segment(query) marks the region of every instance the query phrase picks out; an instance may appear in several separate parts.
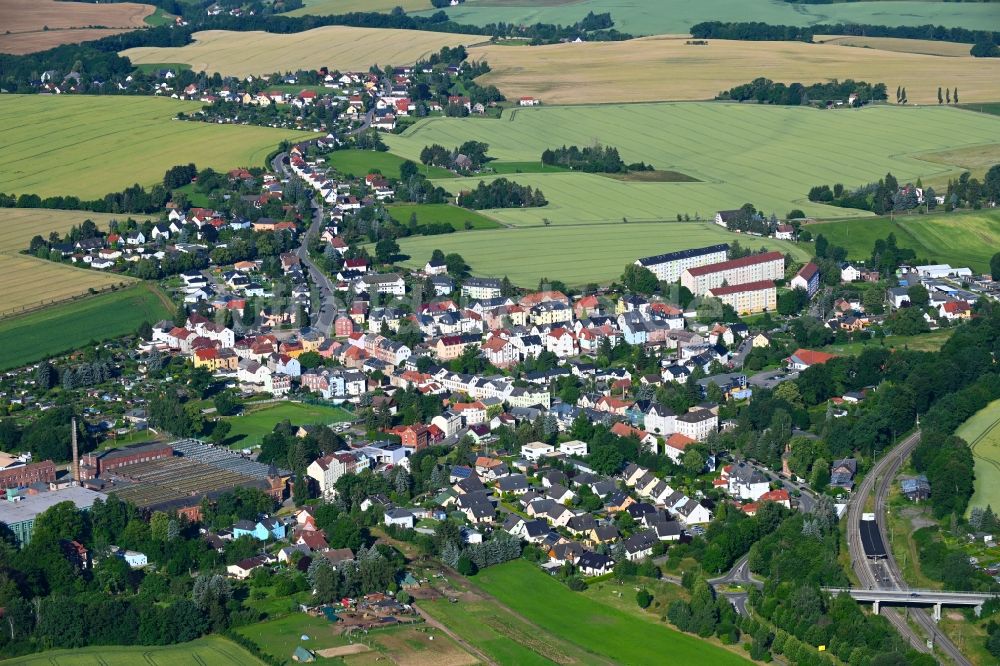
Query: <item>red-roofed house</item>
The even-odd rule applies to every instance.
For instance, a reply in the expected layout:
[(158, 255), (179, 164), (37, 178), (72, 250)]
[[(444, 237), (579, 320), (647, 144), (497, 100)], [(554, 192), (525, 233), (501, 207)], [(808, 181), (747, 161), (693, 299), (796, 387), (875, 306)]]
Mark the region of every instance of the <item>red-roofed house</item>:
[(696, 443), (697, 441), (680, 433), (675, 433), (666, 439), (665, 444), (664, 452), (674, 463), (679, 464), (688, 446)]
[(804, 349), (799, 349), (786, 359), (789, 369), (801, 371), (818, 364), (824, 364), (837, 356), (828, 353)]

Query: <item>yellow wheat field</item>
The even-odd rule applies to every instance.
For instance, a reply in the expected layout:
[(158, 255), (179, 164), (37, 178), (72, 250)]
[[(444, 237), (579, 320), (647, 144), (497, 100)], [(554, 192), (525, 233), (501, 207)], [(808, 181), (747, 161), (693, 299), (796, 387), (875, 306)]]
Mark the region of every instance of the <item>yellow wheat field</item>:
[(487, 60), (493, 70), (478, 81), (496, 85), (510, 98), (529, 95), (539, 97), (544, 103), (563, 104), (711, 99), (721, 91), (763, 76), (781, 82), (813, 83), (846, 78), (886, 83), (893, 98), (896, 86), (906, 87), (910, 104), (937, 104), (937, 87), (959, 88), (961, 102), (1000, 101), (1000, 59), (941, 56), (798, 42), (763, 42), (710, 40), (707, 46), (688, 45), (685, 38), (666, 38), (659, 36), (620, 42), (570, 43), (535, 47), (485, 46), (472, 49), (470, 57)]
[(65, 232), (89, 218), (106, 231), (109, 219), (129, 217), (85, 212), (36, 209), (0, 209), (0, 317), (8, 315), (15, 309), (84, 294), (90, 289), (100, 290), (111, 285), (135, 282), (132, 278), (88, 269), (76, 268), (20, 254), (29, 244), (32, 236), (39, 235), (47, 239), (51, 231)]
[(136, 63), (188, 63), (194, 70), (242, 77), (301, 69), (314, 69), (324, 66), (341, 70), (367, 70), (372, 65), (407, 65), (446, 46), (471, 45), (485, 40), (483, 36), (402, 30), (330, 26), (292, 34), (277, 34), (261, 32), (203, 31), (194, 34), (195, 43), (180, 47), (138, 47), (121, 52)]

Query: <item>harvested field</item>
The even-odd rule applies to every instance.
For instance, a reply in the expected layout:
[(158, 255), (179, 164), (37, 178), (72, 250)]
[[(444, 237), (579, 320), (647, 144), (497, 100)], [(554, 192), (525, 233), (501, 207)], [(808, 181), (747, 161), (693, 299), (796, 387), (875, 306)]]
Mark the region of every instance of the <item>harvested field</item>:
[(155, 8), (150, 5), (129, 2), (101, 4), (80, 2), (58, 2), (54, 0), (3, 0), (0, 4), (0, 23), (5, 34), (0, 34), (0, 53), (22, 54), (43, 50), (65, 43), (73, 43), (101, 38), (108, 35), (145, 27), (145, 18), (153, 13)]
[(711, 40), (708, 46), (687, 45), (684, 38), (652, 37), (621, 42), (572, 43), (523, 48), (495, 45), (472, 48), (471, 58), (488, 60), (493, 71), (478, 79), (480, 83), (497, 85), (508, 98), (535, 96), (547, 104), (574, 104), (623, 101), (690, 100), (711, 99), (720, 92), (762, 76), (776, 81), (809, 83), (848, 78), (885, 83), (890, 89), (905, 86), (911, 104), (937, 104), (938, 86), (959, 87), (962, 102), (992, 101), (1000, 99), (1000, 59), (940, 56), (797, 42), (762, 42)]
[(61, 300), (86, 293), (90, 289), (99, 290), (114, 284), (127, 284), (135, 281), (131, 278), (74, 267), (20, 254), (29, 244), (33, 236), (40, 235), (46, 239), (52, 230), (62, 233), (90, 218), (102, 229), (106, 229), (109, 220), (117, 216), (77, 211), (30, 209), (0, 209), (0, 296), (0, 317), (19, 309), (38, 305), (44, 302)]
[[(267, 128), (179, 121), (173, 118), (178, 112), (198, 110), (203, 104), (154, 97), (5, 95), (0, 102), (0, 124), (4, 129), (4, 148), (0, 153), (0, 182), (5, 192), (49, 195), (74, 195), (84, 198), (97, 198), (137, 183), (148, 186), (161, 181), (167, 168), (195, 160), (199, 168), (211, 167), (223, 171), (240, 166), (262, 165), (266, 157), (284, 139), (295, 140), (312, 134)], [(192, 150), (196, 146), (211, 146), (210, 150)]]
[[(692, 25), (704, 21), (760, 21), (765, 23), (804, 26), (822, 23), (857, 23), (877, 25), (937, 25), (996, 30), (1000, 25), (1000, 15), (992, 3), (984, 2), (951, 3), (932, 0), (914, 0), (839, 2), (824, 4), (791, 3), (774, 0), (713, 0), (709, 2), (694, 2), (687, 0), (470, 0), (457, 6), (444, 8), (448, 17), (456, 22), (477, 25), (499, 22), (519, 24), (547, 23), (568, 24), (578, 21), (591, 11), (596, 14), (610, 12), (616, 29), (635, 35), (670, 34), (687, 33)], [(429, 15), (436, 10), (429, 10), (420, 14)]]
[(972, 44), (968, 44), (930, 40), (896, 38), (835, 35), (815, 35), (812, 41), (819, 43), (851, 47), (866, 48), (887, 51), (956, 57), (969, 56)]
[(441, 631), (430, 627), (401, 627), (399, 628), (373, 631), (367, 637), (398, 666), (471, 666), (480, 662)]
[(290, 16), (321, 15), (335, 15), (356, 12), (389, 12), (399, 5), (406, 12), (430, 9), (431, 5), (429, 0), (305, 0), (305, 7), (286, 13)]
[(341, 70), (366, 70), (373, 64), (384, 66), (409, 64), (446, 46), (467, 45), (482, 42), (487, 37), (419, 31), (329, 26), (293, 34), (275, 34), (262, 32), (204, 31), (194, 34), (195, 43), (180, 47), (138, 47), (121, 52), (136, 64), (169, 62), (190, 64), (195, 71), (218, 72), (225, 75), (244, 76), (299, 69), (313, 69), (323, 66)]

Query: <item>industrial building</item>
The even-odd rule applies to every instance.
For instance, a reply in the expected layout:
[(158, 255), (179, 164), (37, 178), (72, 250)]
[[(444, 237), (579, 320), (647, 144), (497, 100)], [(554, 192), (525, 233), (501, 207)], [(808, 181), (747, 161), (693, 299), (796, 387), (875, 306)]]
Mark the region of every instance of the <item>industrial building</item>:
[(3, 500), (0, 500), (0, 521), (10, 528), (20, 545), (25, 545), (31, 541), (36, 517), (50, 508), (62, 502), (71, 501), (78, 509), (87, 510), (99, 499), (103, 501), (107, 498), (106, 494), (77, 486), (70, 486), (62, 489), (43, 491), (30, 490), (24, 493), (19, 493), (13, 489), (8, 489)]

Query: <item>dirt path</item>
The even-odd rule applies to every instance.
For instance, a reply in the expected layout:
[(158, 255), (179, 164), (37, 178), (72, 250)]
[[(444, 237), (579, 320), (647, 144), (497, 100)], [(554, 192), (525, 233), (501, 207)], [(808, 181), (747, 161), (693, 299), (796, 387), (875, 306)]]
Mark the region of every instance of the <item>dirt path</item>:
[(468, 652), (482, 661), (493, 666), (497, 666), (497, 663), (475, 647), (470, 644), (449, 628), (435, 619), (416, 604), (412, 605), (427, 624), (440, 630), (448, 636), (464, 649)]

